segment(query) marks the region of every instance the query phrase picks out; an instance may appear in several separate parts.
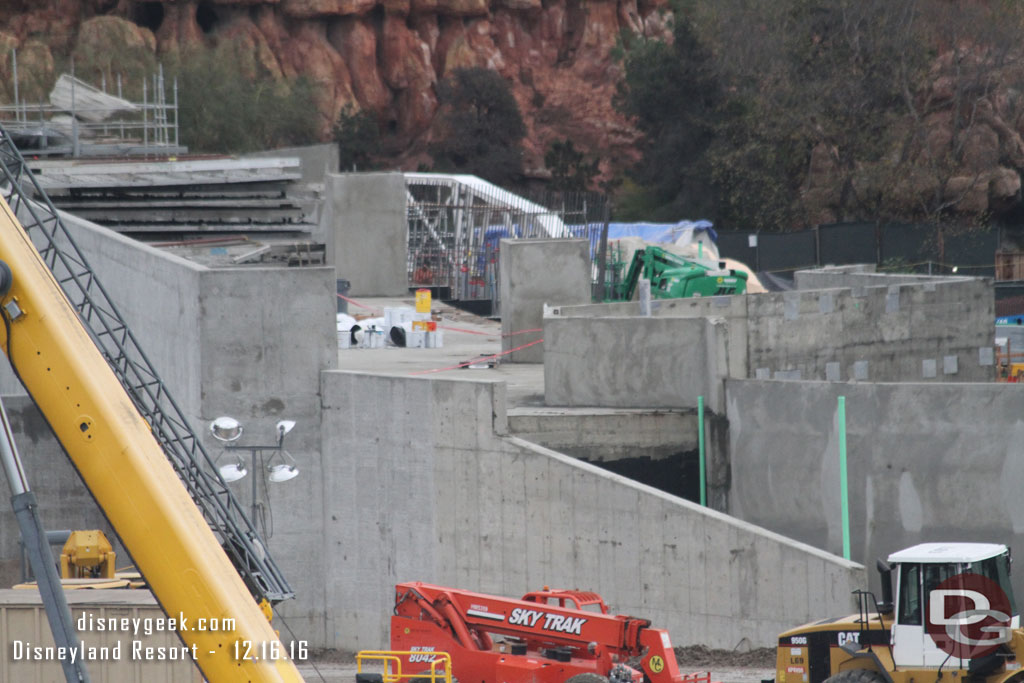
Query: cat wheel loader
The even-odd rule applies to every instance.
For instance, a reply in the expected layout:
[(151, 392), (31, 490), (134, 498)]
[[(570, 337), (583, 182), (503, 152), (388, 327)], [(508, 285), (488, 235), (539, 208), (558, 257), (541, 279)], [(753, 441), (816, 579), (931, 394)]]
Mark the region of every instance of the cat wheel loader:
[(1024, 683), (1024, 638), (1010, 580), (1010, 551), (1005, 545), (973, 543), (923, 543), (890, 555), (887, 562), (877, 562), (883, 591), (880, 602), (869, 591), (855, 591), (859, 607), (858, 614), (812, 622), (779, 635), (775, 683), (935, 683), (941, 680), (977, 683)]

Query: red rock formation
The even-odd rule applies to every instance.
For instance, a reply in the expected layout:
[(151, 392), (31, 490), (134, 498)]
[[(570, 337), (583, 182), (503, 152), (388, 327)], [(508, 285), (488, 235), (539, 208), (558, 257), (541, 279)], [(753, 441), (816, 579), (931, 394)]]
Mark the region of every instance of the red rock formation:
[(125, 0), (58, 0), (46, 3), (15, 3), (0, 20), (0, 30), (10, 34), (9, 42), (23, 48), (31, 37), (42, 34), (53, 53), (67, 54), (82, 40), (82, 23), (101, 13), (105, 23), (91, 24), (90, 32), (117, 34), (119, 41), (155, 41), (157, 57), (231, 39), (240, 47), (242, 67), (280, 76), (306, 75), (317, 83), (325, 137), (338, 114), (347, 104), (377, 112), (383, 129), (397, 135), (408, 151), (398, 160), (415, 166), (431, 137), (437, 106), (436, 83), (454, 68), (472, 66), (494, 69), (507, 78), (527, 124), (526, 161), (532, 173), (544, 175), (542, 154), (553, 139), (570, 137), (580, 149), (615, 160), (619, 168), (634, 157), (635, 132), (613, 108), (610, 100), (621, 71), (610, 55), (621, 30), (650, 34), (664, 29), (660, 9), (667, 0), (350, 0), (166, 0), (159, 5)]

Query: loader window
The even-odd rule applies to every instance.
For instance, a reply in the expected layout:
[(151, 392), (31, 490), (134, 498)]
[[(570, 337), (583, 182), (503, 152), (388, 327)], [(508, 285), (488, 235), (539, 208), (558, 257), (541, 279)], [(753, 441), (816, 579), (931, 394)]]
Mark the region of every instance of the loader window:
[(901, 564), (899, 569), (898, 624), (917, 625), (922, 624), (922, 611), (920, 586), (921, 574), (919, 564)]
[(1017, 615), (1017, 610), (1012, 585), (1010, 581), (1010, 558), (1008, 554), (1004, 554), (967, 565), (966, 571), (983, 576), (997, 583), (1005, 593), (1011, 608), (1011, 615)]

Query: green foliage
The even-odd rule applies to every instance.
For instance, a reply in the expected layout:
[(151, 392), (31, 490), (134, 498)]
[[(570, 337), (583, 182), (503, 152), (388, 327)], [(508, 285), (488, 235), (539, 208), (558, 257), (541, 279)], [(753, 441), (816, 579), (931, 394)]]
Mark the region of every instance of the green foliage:
[(466, 68), (455, 70), (437, 86), (439, 103), (442, 107), (441, 122), (444, 135), (429, 149), (436, 170), (474, 174), (500, 185), (510, 185), (519, 180), (522, 174), (522, 152), (521, 143), (526, 131), (518, 106), (506, 81), (496, 72), (481, 68)]
[(353, 105), (347, 105), (341, 112), (333, 130), (333, 138), (337, 145), (339, 156), (339, 169), (343, 171), (354, 170), (368, 170), (373, 168), (372, 162), (374, 154), (379, 148), (381, 136), (379, 127), (375, 114), (366, 110), (355, 111)]
[(920, 221), (939, 223), (955, 215), (958, 224), (975, 221), (969, 201), (990, 168), (973, 162), (968, 141), (990, 132), (978, 128), (1001, 102), (996, 87), (1016, 87), (1005, 75), (1020, 72), (1024, 62), (1016, 37), (1024, 21), (1024, 7), (1018, 3), (902, 3), (889, 0), (782, 0), (760, 3), (743, 0), (719, 0), (677, 8), (673, 43), (620, 41), (626, 75), (616, 105), (631, 117), (644, 135), (642, 162), (630, 172), (640, 189), (626, 200), (634, 206), (639, 199), (651, 212), (711, 220), (726, 228), (788, 229), (827, 220)]
[(552, 173), (551, 189), (558, 191), (583, 191), (588, 190), (599, 171), (599, 159), (585, 161), (585, 155), (576, 149), (573, 142), (569, 139), (553, 141), (545, 154), (544, 161), (545, 165)]
[(690, 21), (677, 17), (674, 28), (672, 44), (649, 40), (636, 45), (625, 57), (625, 77), (614, 100), (617, 108), (632, 118), (645, 137), (642, 160), (632, 171), (633, 178), (648, 190), (649, 200), (659, 215), (703, 217), (714, 207), (709, 185), (705, 154), (713, 138), (716, 113), (723, 101), (723, 91), (716, 73), (712, 56), (698, 38)]
[(246, 152), (291, 145), (308, 144), (316, 140), (318, 119), (314, 98), (314, 85), (304, 77), (289, 81), (276, 79), (265, 73), (247, 79), (239, 68), (234, 45), (228, 44), (188, 54), (172, 69), (178, 80), (180, 132), (181, 142), (197, 152), (232, 153)]

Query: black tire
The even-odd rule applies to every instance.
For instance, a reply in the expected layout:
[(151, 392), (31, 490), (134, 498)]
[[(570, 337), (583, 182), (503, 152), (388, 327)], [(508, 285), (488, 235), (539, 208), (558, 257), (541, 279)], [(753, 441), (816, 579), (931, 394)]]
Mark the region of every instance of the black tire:
[(568, 678), (564, 683), (609, 683), (609, 678), (593, 673), (581, 673)]
[(852, 669), (839, 672), (826, 679), (823, 683), (885, 683), (885, 677), (880, 673), (871, 669)]

